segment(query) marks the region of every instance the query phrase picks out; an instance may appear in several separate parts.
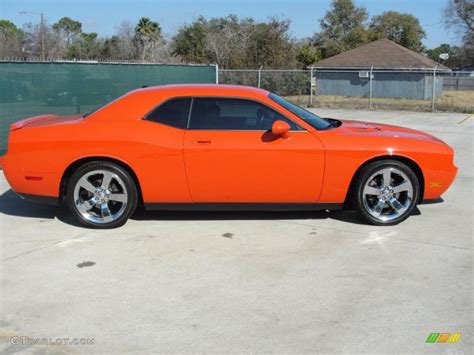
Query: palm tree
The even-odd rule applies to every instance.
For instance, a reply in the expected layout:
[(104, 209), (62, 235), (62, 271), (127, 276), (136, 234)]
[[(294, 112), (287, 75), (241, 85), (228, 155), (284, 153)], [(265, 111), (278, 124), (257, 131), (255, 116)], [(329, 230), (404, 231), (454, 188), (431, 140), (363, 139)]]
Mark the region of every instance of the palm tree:
[(151, 49), (162, 39), (161, 34), (161, 28), (157, 22), (152, 22), (148, 17), (142, 17), (135, 28), (135, 36), (138, 42), (142, 48), (142, 60), (145, 60), (146, 56), (148, 50)]

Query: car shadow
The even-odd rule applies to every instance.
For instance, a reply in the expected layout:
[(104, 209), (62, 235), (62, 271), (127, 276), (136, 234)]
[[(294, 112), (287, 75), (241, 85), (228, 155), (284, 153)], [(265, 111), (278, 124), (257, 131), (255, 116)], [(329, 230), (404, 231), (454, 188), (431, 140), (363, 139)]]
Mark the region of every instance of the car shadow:
[(21, 198), (15, 193), (11, 189), (3, 193), (0, 197), (0, 213), (7, 215), (17, 216), (22, 217), (31, 217), (38, 218), (51, 219), (55, 218), (60, 211), (59, 207), (34, 203), (29, 202)]
[(329, 217), (330, 212), (324, 211), (168, 211), (164, 210), (160, 211), (147, 211), (140, 207), (131, 218), (135, 220), (151, 220), (182, 221), (191, 220), (195, 221), (200, 220), (204, 221), (219, 220), (266, 220), (289, 219), (325, 219)]
[[(329, 218), (339, 221), (358, 225), (367, 225), (369, 224), (365, 222), (360, 218), (359, 218), (356, 212), (352, 210), (339, 210), (337, 211), (331, 211), (329, 214)], [(418, 216), (422, 214), (417, 205), (414, 209), (410, 216), (410, 218), (414, 216)]]
[(54, 206), (30, 202), (21, 198), (10, 189), (1, 195), (0, 196), (0, 214), (22, 217), (26, 217), (44, 219), (52, 219), (56, 218), (62, 222), (71, 225), (80, 227), (81, 226), (74, 218), (65, 207)]
[[(318, 220), (331, 219), (352, 224), (363, 225), (366, 223), (359, 219), (354, 211), (328, 211), (324, 210), (316, 211), (147, 211), (139, 207), (130, 219), (142, 221), (151, 220), (157, 221), (161, 220), (166, 221), (188, 221), (235, 220), (306, 220)], [(64, 223), (75, 226), (81, 226), (69, 212), (67, 208), (33, 203), (22, 199), (10, 189), (0, 196), (0, 213), (13, 216), (49, 219), (56, 218)], [(417, 206), (411, 216), (421, 215), (421, 213)]]

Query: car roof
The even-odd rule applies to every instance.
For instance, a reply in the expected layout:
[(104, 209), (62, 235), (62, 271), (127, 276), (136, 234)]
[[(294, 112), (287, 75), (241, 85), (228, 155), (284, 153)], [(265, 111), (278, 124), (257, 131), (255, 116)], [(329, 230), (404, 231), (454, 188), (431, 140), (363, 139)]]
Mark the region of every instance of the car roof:
[(268, 96), (269, 92), (265, 90), (248, 86), (218, 84), (172, 84), (168, 85), (146, 87), (134, 90), (133, 93), (151, 93), (175, 95), (187, 95), (191, 96), (196, 95), (214, 95), (237, 96), (251, 97), (260, 96)]
[[(139, 88), (129, 92), (117, 99), (107, 104), (88, 115), (88, 119), (117, 119), (117, 117), (124, 117), (124, 119), (140, 119), (159, 103), (171, 98), (186, 97), (222, 97), (237, 98), (264, 101), (268, 100), (269, 92), (265, 90), (247, 86), (214, 84), (173, 84)], [(127, 111), (127, 115), (122, 114)]]

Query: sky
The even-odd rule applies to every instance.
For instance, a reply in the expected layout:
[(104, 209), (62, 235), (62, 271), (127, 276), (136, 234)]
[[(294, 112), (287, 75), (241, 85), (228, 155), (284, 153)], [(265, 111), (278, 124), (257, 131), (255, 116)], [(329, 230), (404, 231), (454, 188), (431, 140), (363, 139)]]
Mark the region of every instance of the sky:
[[(114, 33), (121, 22), (125, 20), (135, 24), (141, 16), (146, 16), (159, 23), (165, 36), (171, 37), (184, 23), (190, 23), (200, 15), (207, 18), (235, 14), (241, 17), (252, 17), (261, 22), (271, 16), (286, 17), (291, 20), (291, 32), (293, 36), (300, 38), (310, 36), (319, 29), (319, 19), (323, 17), (330, 5), (330, 0), (168, 0), (23, 0), (0, 0), (0, 18), (9, 20), (19, 26), (27, 22), (34, 22), (39, 21), (39, 16), (32, 14), (18, 14), (22, 11), (37, 13), (44, 13), (47, 22), (51, 24), (65, 16), (81, 21), (85, 32), (95, 32), (102, 36), (108, 36)], [(443, 10), (446, 6), (448, 0), (355, 0), (355, 4), (364, 6), (371, 16), (390, 10), (411, 14), (418, 17), (426, 33), (426, 38), (422, 41), (427, 48), (434, 48), (442, 43), (459, 44), (461, 40), (458, 35), (445, 29), (442, 22)]]

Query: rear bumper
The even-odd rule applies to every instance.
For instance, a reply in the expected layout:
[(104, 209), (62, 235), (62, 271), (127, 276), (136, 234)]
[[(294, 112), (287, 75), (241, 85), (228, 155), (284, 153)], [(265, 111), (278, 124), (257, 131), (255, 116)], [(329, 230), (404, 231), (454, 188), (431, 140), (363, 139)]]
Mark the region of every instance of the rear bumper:
[[(49, 205), (58, 206), (60, 205), (60, 201), (59, 197), (55, 196), (49, 196), (38, 193), (34, 190), (38, 190), (38, 186), (35, 186), (42, 181), (29, 180), (25, 178), (23, 171), (17, 171), (13, 174), (8, 174), (12, 172), (9, 168), (8, 159), (4, 159), (9, 156), (7, 155), (0, 157), (0, 170), (3, 170), (3, 173), (7, 181), (10, 185), (12, 190), (21, 198), (31, 202)], [(6, 169), (3, 168), (6, 164)]]
[(61, 175), (55, 172), (49, 163), (43, 164), (41, 157), (32, 156), (31, 154), (16, 154), (9, 152), (0, 159), (2, 159), (3, 173), (8, 183), (13, 191), (19, 194), (30, 195), (49, 196), (59, 198), (59, 188)]

